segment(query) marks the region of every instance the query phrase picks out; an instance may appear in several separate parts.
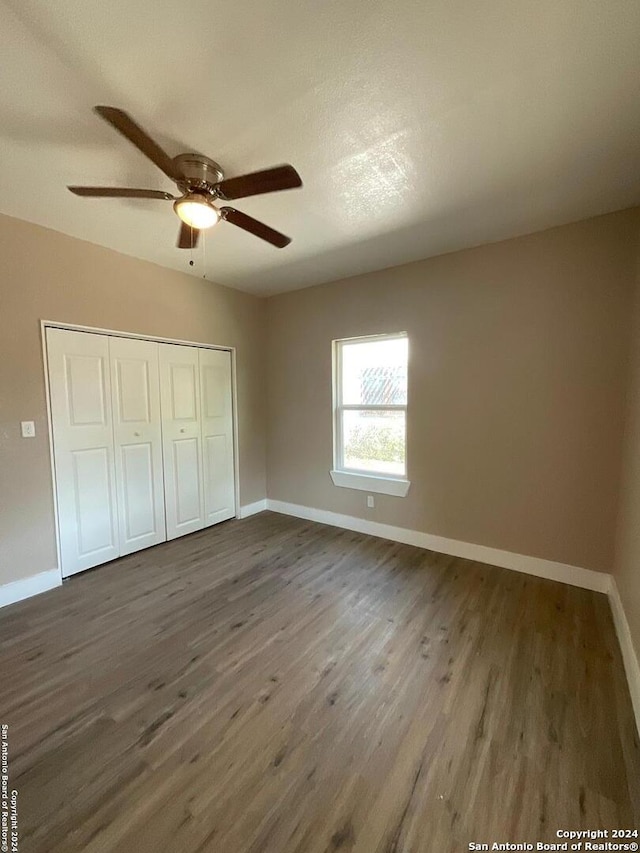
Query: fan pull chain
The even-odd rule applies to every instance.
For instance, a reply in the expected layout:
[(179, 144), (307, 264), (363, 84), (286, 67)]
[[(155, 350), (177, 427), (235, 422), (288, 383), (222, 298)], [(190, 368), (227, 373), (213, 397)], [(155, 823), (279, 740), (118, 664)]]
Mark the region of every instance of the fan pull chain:
[(202, 231), (202, 243), (203, 265), (203, 276), (202, 274), (203, 279), (206, 279), (206, 231)]

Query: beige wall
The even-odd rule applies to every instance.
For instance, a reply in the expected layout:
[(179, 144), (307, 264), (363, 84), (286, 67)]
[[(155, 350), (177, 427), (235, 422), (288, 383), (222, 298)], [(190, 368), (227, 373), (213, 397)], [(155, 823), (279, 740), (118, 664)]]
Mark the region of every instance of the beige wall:
[[(275, 297), (265, 301), (7, 217), (0, 217), (0, 584), (56, 567), (55, 541), (39, 320), (46, 319), (238, 347), (241, 501), (245, 505), (265, 496), (265, 322), (268, 326), (268, 492), (274, 498), (599, 570), (612, 571), (621, 464), (633, 298), (636, 278), (640, 211), (633, 209), (546, 232)], [(376, 494), (376, 509), (367, 510), (365, 493), (334, 487), (331, 481), (331, 339), (397, 330), (409, 331), (411, 342), (409, 449), (411, 491), (405, 500)], [(640, 279), (633, 384), (630, 396), (616, 571), (630, 623), (640, 645), (640, 460)], [(19, 421), (36, 421), (37, 438), (20, 439)]]
[[(269, 361), (269, 424), (267, 442), (268, 497), (370, 519), (433, 534), (602, 571), (612, 571), (625, 409), (636, 242), (640, 211), (634, 209), (543, 232), (268, 299)], [(331, 340), (336, 338), (406, 330), (410, 338), (408, 453), (411, 488), (407, 499), (376, 495), (376, 509), (367, 510), (365, 493), (333, 486), (329, 476), (332, 458), (331, 380)]]
[(625, 436), (623, 472), (615, 566), (616, 580), (631, 632), (637, 656), (640, 660), (640, 227), (638, 237), (637, 288), (634, 315), (634, 338), (631, 362), (631, 375), (628, 399), (628, 413)]
[[(241, 504), (247, 504), (265, 497), (264, 300), (169, 270), (22, 221), (0, 216), (0, 582), (2, 584), (57, 567), (40, 327), (40, 319), (45, 319), (158, 336), (237, 347)], [(35, 420), (36, 439), (20, 438), (20, 420)]]

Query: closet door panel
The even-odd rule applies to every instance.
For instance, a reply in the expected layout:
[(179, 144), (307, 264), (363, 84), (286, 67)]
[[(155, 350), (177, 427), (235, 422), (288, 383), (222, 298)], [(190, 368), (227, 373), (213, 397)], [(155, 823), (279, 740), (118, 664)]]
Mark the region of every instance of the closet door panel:
[(202, 478), (202, 444), (200, 414), (200, 394), (198, 348), (168, 344), (159, 344), (160, 363), (162, 423), (165, 484), (165, 499), (167, 526), (167, 538), (172, 539), (200, 529), (204, 526), (203, 516), (204, 502)]
[[(119, 515), (122, 521), (121, 538), (123, 545), (123, 553), (128, 553), (164, 540), (163, 500), (160, 513), (156, 513), (157, 478), (154, 474), (153, 446), (147, 442), (120, 446), (118, 450), (117, 459), (121, 477), (120, 487), (122, 495), (122, 510)], [(161, 520), (158, 524), (157, 514), (161, 514)], [(152, 537), (154, 541), (145, 541), (148, 537)]]
[(126, 554), (166, 541), (162, 452), (158, 343), (128, 338), (110, 337), (109, 344), (111, 365), (116, 475), (119, 512), (119, 533), (121, 553)]
[(53, 445), (62, 569), (64, 577), (119, 557), (118, 524), (111, 404), (111, 392), (108, 337), (102, 335), (58, 329), (48, 328), (46, 334), (51, 409), (53, 428)]
[(200, 441), (196, 438), (179, 438), (172, 442), (173, 457), (172, 461), (175, 493), (176, 515), (176, 523), (178, 527), (194, 523), (200, 526), (202, 514), (200, 480)]
[(199, 349), (202, 414), (204, 500), (204, 525), (208, 526), (234, 517), (236, 513), (235, 500), (234, 457), (231, 363), (231, 352), (222, 350)]

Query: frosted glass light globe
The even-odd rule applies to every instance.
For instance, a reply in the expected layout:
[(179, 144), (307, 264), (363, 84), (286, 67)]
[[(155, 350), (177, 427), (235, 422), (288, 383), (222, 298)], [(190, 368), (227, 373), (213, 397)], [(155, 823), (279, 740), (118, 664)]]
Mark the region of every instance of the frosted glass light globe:
[(195, 229), (200, 230), (208, 229), (216, 224), (220, 218), (220, 214), (216, 207), (211, 204), (207, 199), (200, 195), (191, 193), (178, 200), (174, 203), (174, 210), (182, 221), (187, 225)]

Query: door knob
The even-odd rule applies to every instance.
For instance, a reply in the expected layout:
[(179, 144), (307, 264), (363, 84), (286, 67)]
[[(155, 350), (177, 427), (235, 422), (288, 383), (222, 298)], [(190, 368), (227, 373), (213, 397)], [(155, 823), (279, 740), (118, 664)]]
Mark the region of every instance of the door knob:
[(136, 431), (134, 433), (135, 438), (136, 437), (140, 437), (140, 432)]
[(185, 433), (186, 431), (186, 429), (185, 428), (181, 428), (180, 431), (181, 433)]

